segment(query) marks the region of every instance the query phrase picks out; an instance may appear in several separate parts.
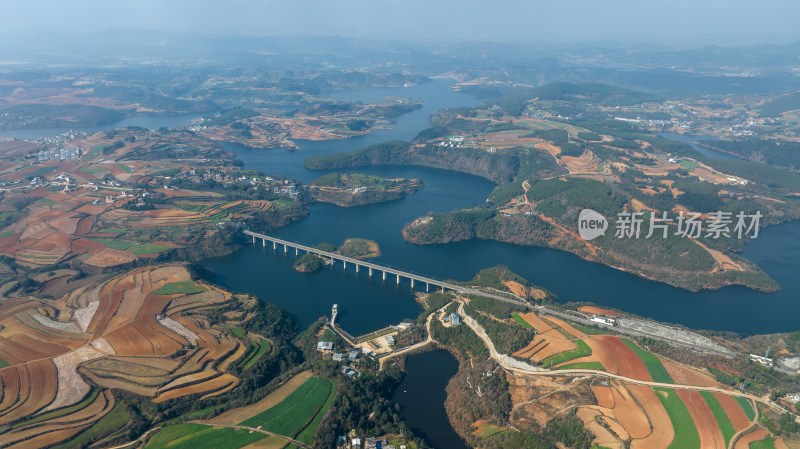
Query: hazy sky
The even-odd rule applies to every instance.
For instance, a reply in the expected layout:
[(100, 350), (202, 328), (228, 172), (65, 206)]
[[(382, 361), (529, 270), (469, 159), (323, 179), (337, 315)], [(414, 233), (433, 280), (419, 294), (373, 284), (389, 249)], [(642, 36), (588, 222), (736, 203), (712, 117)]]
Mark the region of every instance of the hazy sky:
[(164, 0), (0, 0), (0, 14), (3, 18), (0, 33), (36, 30), (89, 33), (108, 28), (127, 28), (220, 34), (241, 34), (258, 36), (325, 35), (421, 40), (518, 40), (544, 42), (586, 42), (611, 40), (693, 46), (712, 44), (786, 43), (800, 40), (800, 28), (796, 23), (800, 13), (800, 2), (792, 0), (668, 0), (520, 0), (514, 1), (454, 0)]

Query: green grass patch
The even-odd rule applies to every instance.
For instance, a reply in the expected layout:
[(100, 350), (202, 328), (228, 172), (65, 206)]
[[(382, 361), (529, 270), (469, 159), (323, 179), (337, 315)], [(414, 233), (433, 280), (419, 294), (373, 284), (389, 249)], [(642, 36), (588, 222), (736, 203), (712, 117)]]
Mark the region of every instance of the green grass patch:
[(209, 426), (199, 424), (186, 423), (165, 427), (153, 436), (145, 447), (148, 448), (159, 448), (168, 447), (168, 444), (180, 438), (209, 428)]
[(752, 449), (775, 449), (773, 436), (768, 436), (763, 440), (750, 443), (749, 448)]
[(691, 449), (700, 447), (700, 441), (697, 429), (686, 406), (676, 392), (672, 390), (655, 387), (653, 389), (670, 417), (674, 430), (674, 438), (668, 449)]
[(751, 421), (755, 418), (755, 411), (750, 403), (747, 399), (742, 397), (734, 396), (734, 398), (742, 409), (748, 419)]
[(112, 228), (107, 228), (99, 232), (105, 233), (116, 234), (118, 235), (126, 231), (122, 228), (110, 227)]
[(549, 357), (542, 361), (543, 367), (549, 367), (571, 360), (581, 357), (587, 356), (591, 354), (591, 350), (587, 344), (581, 340), (575, 340), (576, 350), (572, 351), (559, 353)]
[(635, 352), (643, 362), (652, 378), (653, 382), (670, 383), (675, 383), (671, 377), (667, 372), (660, 360), (653, 354), (642, 349), (632, 342), (624, 338), (619, 338), (623, 342)]
[(571, 323), (574, 328), (579, 330), (584, 333), (592, 335), (608, 335), (608, 332), (604, 331), (605, 330), (579, 325), (580, 324)]
[(168, 295), (169, 294), (194, 294), (206, 291), (207, 289), (191, 281), (185, 281), (187, 282), (169, 283), (151, 292), (151, 293), (156, 294)]
[(534, 326), (533, 326), (522, 318), (517, 312), (513, 312), (511, 315), (514, 320), (515, 321), (519, 324), (526, 327), (536, 330)]
[(97, 174), (102, 173), (108, 171), (107, 169), (100, 167), (95, 167), (85, 166), (80, 169), (80, 171), (90, 174)]
[(599, 362), (580, 362), (582, 363), (577, 363), (565, 365), (558, 368), (559, 369), (584, 369), (599, 370), (604, 371), (605, 369), (603, 365)]
[(258, 360), (270, 347), (269, 341), (262, 339), (259, 345), (258, 350), (253, 352), (250, 356), (244, 363), (243, 369), (248, 369), (254, 365)]
[(93, 146), (92, 150), (88, 153), (84, 155), (83, 155), (82, 159), (84, 160), (88, 160), (93, 159), (99, 156), (103, 150), (103, 146), (101, 145), (95, 145), (97, 146)]
[(240, 328), (235, 327), (231, 326), (225, 326), (233, 335), (239, 338), (241, 338), (245, 337), (246, 333), (246, 331)]
[(129, 419), (122, 405), (118, 403), (110, 412), (90, 427), (73, 438), (52, 449), (63, 449), (79, 447), (83, 447), (85, 443), (87, 448), (90, 441), (101, 435), (107, 435), (123, 427)]
[(480, 430), (479, 428), (479, 432), (474, 434), (474, 435), (480, 439), (486, 439), (503, 432), (507, 430), (507, 429), (488, 424), (484, 424)]
[(31, 173), (24, 175), (28, 178), (36, 177), (37, 176), (41, 176), (54, 172), (60, 166), (41, 166), (43, 167), (39, 167)]
[(11, 366), (11, 364), (5, 360), (1, 358), (0, 359), (0, 369), (3, 368), (10, 366)]
[(136, 245), (136, 242), (107, 238), (96, 237), (88, 239), (110, 248), (114, 249), (123, 250), (127, 250), (131, 247)]
[(700, 392), (704, 399), (713, 413), (718, 423), (724, 437), (726, 446), (727, 446), (733, 436), (736, 432), (734, 427), (721, 405), (713, 393), (705, 391), (706, 392)]
[(44, 197), (43, 197), (34, 202), (38, 205), (48, 206), (52, 206), (58, 204), (58, 202)]
[(155, 254), (171, 249), (171, 248), (159, 245), (153, 244), (142, 244), (129, 247), (126, 250), (136, 255)]
[[(15, 234), (15, 231), (13, 230), (6, 230), (8, 231), (4, 231), (0, 232), (0, 237), (7, 237)], [(2, 367), (1, 363), (0, 365), (0, 369)]]
[(691, 171), (701, 166), (700, 165), (700, 164), (695, 161), (691, 160), (680, 160), (679, 165), (688, 171)]
[(130, 167), (124, 164), (114, 164), (114, 166), (119, 168), (127, 173), (132, 173), (134, 172), (133, 168)]

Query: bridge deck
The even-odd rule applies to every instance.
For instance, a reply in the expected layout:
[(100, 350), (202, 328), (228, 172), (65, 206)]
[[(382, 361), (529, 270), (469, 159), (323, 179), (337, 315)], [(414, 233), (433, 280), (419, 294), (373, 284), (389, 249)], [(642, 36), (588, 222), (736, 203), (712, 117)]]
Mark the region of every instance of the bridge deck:
[(316, 248), (251, 231), (245, 230), (244, 234), (248, 235), (255, 238), (273, 242), (278, 245), (283, 245), (327, 258), (351, 263), (360, 267), (366, 267), (386, 273), (410, 279), (465, 294), (471, 294), (483, 296), (507, 302), (516, 303), (527, 307), (532, 308), (530, 304), (522, 298), (505, 296), (485, 292), (474, 288), (457, 285), (406, 271), (361, 260), (349, 257), (336, 253), (320, 250)]

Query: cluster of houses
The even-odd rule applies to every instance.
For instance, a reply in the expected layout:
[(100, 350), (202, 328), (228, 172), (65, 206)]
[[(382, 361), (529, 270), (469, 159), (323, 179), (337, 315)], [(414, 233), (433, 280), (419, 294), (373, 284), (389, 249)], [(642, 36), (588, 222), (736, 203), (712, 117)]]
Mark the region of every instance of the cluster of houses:
[(462, 148), (465, 141), (465, 138), (462, 136), (453, 136), (439, 143), (439, 146), (445, 147), (456, 148)]
[(349, 436), (347, 435), (338, 436), (336, 445), (337, 449), (407, 449), (407, 444), (400, 444), (396, 446), (392, 444), (389, 444), (387, 438), (368, 438), (362, 439), (355, 435), (355, 431), (351, 431)]
[(76, 160), (81, 156), (81, 149), (73, 147), (68, 148), (62, 147), (58, 147), (49, 150), (45, 149), (42, 149), (35, 155), (39, 162), (45, 161), (53, 161)]
[(329, 355), (333, 361), (342, 363), (341, 370), (342, 374), (352, 378), (359, 377), (360, 373), (357, 368), (362, 355), (365, 355), (374, 357), (376, 354), (367, 352), (362, 353), (362, 350), (358, 348), (352, 348), (345, 352), (334, 352), (333, 342), (327, 341), (321, 341), (317, 343), (317, 350), (324, 354)]
[(615, 325), (615, 320), (601, 315), (592, 315), (591, 317), (591, 321), (597, 323), (612, 327)]
[[(248, 184), (257, 189), (260, 188), (270, 189), (277, 194), (285, 194), (295, 198), (298, 194), (298, 185), (290, 180), (279, 180), (268, 176), (264, 177), (232, 176), (226, 173), (210, 169), (202, 171), (192, 168), (178, 172), (174, 177), (178, 179), (184, 179), (196, 182), (200, 182), (203, 180), (212, 180), (226, 185), (239, 184)], [(171, 177), (165, 177), (165, 181), (171, 179)]]

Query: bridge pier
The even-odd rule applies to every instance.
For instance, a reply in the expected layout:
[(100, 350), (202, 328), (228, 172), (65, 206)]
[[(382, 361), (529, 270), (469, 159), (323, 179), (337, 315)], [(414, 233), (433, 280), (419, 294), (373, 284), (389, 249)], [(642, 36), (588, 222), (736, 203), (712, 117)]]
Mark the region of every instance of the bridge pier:
[[(273, 241), (273, 250), (276, 250), (277, 248), (277, 243)], [(264, 242), (266, 242), (266, 239), (264, 239)]]
[(445, 289), (443, 285), (441, 288), (441, 293), (443, 294), (445, 293)]
[(284, 246), (284, 253), (287, 253), (288, 251), (288, 247), (285, 243), (283, 246)]
[(343, 264), (343, 267), (346, 271), (346, 260), (342, 260)]
[(398, 273), (396, 276), (396, 280), (397, 284), (400, 284), (400, 276)]
[(296, 246), (295, 250), (296, 256), (299, 256), (299, 250)]
[(256, 242), (255, 236), (253, 234), (252, 239), (252, 243), (255, 244)]
[(386, 279), (386, 273), (387, 272), (383, 271), (382, 277), (385, 282)]
[(359, 271), (359, 264), (356, 264), (355, 267), (355, 272), (358, 273)]
[(410, 278), (411, 287), (413, 290), (414, 286), (414, 278)]
[(429, 288), (430, 284), (426, 282), (426, 292), (429, 292)]
[(368, 268), (368, 273), (371, 278), (373, 274), (373, 268), (371, 267)]

